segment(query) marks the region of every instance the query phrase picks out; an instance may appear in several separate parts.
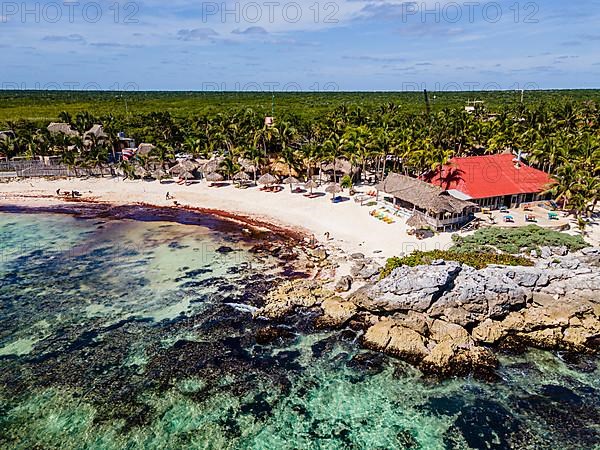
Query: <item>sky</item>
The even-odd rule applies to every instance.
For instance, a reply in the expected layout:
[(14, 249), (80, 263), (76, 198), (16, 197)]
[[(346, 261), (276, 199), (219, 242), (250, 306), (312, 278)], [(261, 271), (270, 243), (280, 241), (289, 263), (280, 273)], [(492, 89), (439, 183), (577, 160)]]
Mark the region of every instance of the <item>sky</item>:
[(426, 89), (436, 91), (511, 89), (600, 88), (600, 0), (499, 1), (495, 2), (460, 1), (318, 0), (194, 1), (188, 0), (98, 1), (0, 1), (0, 89), (194, 90), (199, 91), (410, 91)]

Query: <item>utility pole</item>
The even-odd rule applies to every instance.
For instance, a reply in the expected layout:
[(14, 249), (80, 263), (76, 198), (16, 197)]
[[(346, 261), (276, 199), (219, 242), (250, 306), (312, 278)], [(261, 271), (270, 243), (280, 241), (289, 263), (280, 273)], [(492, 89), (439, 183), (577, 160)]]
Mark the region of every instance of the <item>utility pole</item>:
[(424, 90), (424, 97), (426, 105), (426, 110), (428, 115), (429, 115), (431, 111), (429, 99), (427, 90), (425, 88)]

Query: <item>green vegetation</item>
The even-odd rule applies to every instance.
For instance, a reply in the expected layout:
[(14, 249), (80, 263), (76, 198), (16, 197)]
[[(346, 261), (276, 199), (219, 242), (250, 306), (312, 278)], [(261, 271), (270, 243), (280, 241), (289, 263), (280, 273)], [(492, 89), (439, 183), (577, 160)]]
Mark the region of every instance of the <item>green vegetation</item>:
[[(557, 201), (580, 218), (592, 214), (600, 194), (600, 90), (527, 92), (523, 104), (516, 92), (437, 92), (428, 113), (421, 93), (275, 93), (275, 126), (265, 126), (264, 118), (271, 115), (271, 93), (120, 92), (0, 91), (0, 129), (14, 130), (16, 137), (0, 138), (0, 156), (33, 158), (43, 155), (59, 155), (71, 168), (104, 166), (111, 163), (117, 150), (117, 132), (123, 131), (138, 142), (147, 142), (157, 145), (152, 153), (127, 164), (165, 167), (172, 164), (175, 154), (182, 152), (201, 158), (226, 157), (229, 162), (218, 169), (228, 176), (240, 163), (240, 159), (250, 160), (259, 173), (271, 169), (276, 161), (287, 170), (279, 175), (287, 176), (294, 169), (299, 174), (309, 174), (321, 165), (344, 156), (357, 171), (352, 183), (360, 183), (367, 170), (379, 180), (390, 170), (416, 176), (435, 169), (455, 156), (467, 156), (524, 150), (529, 164), (551, 173), (557, 182), (550, 190)], [(50, 121), (68, 122), (80, 135), (71, 137), (48, 133), (47, 126)], [(82, 134), (95, 123), (101, 123), (108, 138), (100, 142), (83, 143)], [(486, 101), (471, 114), (464, 111), (466, 100), (475, 98)], [(132, 167), (121, 167), (125, 173), (135, 173)]]
[(450, 250), (457, 253), (478, 253), (493, 252), (497, 250), (507, 253), (514, 254), (520, 253), (523, 248), (527, 251), (535, 250), (539, 251), (539, 247), (544, 246), (565, 246), (571, 251), (575, 251), (588, 246), (581, 236), (574, 236), (534, 225), (515, 228), (487, 228), (479, 230), (469, 236), (464, 236), (454, 235), (453, 238), (455, 245)]
[(340, 181), (340, 185), (342, 188), (346, 188), (349, 189), (353, 187), (352, 178), (348, 175), (346, 175), (342, 177)]
[[(159, 111), (168, 113), (174, 117), (183, 118), (194, 116), (226, 114), (250, 108), (263, 116), (271, 114), (271, 92), (196, 92), (124, 91), (68, 91), (0, 90), (0, 123), (19, 120), (44, 121), (55, 120), (63, 110), (74, 116), (80, 111), (87, 111), (96, 116), (105, 116), (111, 114), (116, 116), (141, 115)], [(344, 104), (369, 109), (388, 103), (398, 104), (406, 114), (425, 111), (423, 92), (275, 92), (275, 116), (295, 115), (311, 120), (316, 120)], [(447, 109), (462, 109), (468, 100), (476, 99), (485, 101), (488, 108), (496, 111), (508, 105), (513, 105), (520, 101), (520, 91), (487, 91), (483, 92), (431, 92), (431, 111), (437, 112)], [(600, 90), (550, 90), (546, 91), (529, 91), (525, 93), (525, 105), (530, 107), (544, 103), (555, 104), (569, 101), (582, 102), (587, 100), (600, 101)]]
[(421, 251), (416, 251), (407, 256), (401, 257), (393, 257), (388, 259), (380, 275), (380, 279), (386, 277), (396, 268), (405, 265), (410, 267), (414, 267), (420, 265), (427, 265), (436, 260), (455, 261), (479, 269), (484, 268), (490, 265), (494, 264), (516, 266), (532, 266), (533, 262), (527, 258), (506, 254), (483, 252), (477, 252), (433, 250), (425, 252)]

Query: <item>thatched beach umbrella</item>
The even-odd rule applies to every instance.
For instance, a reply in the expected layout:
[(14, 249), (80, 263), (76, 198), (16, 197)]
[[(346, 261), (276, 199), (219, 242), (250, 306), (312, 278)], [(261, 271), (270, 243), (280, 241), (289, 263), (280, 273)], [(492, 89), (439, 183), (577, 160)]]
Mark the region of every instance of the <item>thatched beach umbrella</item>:
[(220, 174), (217, 172), (211, 172), (206, 175), (206, 180), (212, 183), (215, 182), (219, 182), (224, 180), (224, 177)]
[(336, 183), (332, 183), (326, 187), (325, 192), (330, 193), (332, 194), (332, 198), (334, 198), (336, 194), (343, 191), (342, 187), (338, 184)]
[(317, 183), (313, 180), (309, 180), (308, 182), (304, 184), (305, 188), (308, 188), (310, 191), (311, 196), (313, 192), (313, 189), (318, 187), (318, 183)]
[(191, 160), (185, 160), (181, 162), (180, 163), (180, 164), (184, 170), (189, 172), (193, 172), (198, 166), (196, 162)]
[(408, 226), (415, 229), (426, 229), (430, 228), (430, 225), (422, 215), (420, 214), (414, 213), (407, 221), (407, 226)]
[(292, 185), (295, 184), (299, 184), (300, 182), (298, 179), (292, 176), (289, 176), (283, 180), (282, 183), (291, 185), (290, 186), (290, 190), (292, 190)]
[(207, 173), (211, 173), (215, 172), (220, 168), (222, 163), (225, 159), (224, 157), (217, 157), (208, 161), (202, 168), (203, 172)]
[(134, 170), (134, 174), (135, 176), (143, 179), (144, 178), (148, 177), (148, 171), (144, 168), (140, 166), (136, 166)]
[(250, 177), (246, 172), (242, 171), (240, 171), (233, 176), (233, 180), (240, 181), (247, 181), (251, 178)]
[(188, 180), (194, 178), (194, 176), (190, 171), (186, 171), (180, 175), (180, 178), (185, 179), (186, 186), (188, 184)]
[(172, 167), (168, 170), (170, 174), (175, 175), (180, 175), (180, 176), (186, 172), (193, 172), (197, 167), (196, 163), (192, 161), (187, 160), (185, 161), (181, 161), (177, 164)]
[(168, 177), (168, 174), (164, 169), (160, 168), (159, 168), (152, 172), (153, 179), (154, 178), (160, 182), (163, 181), (161, 180)]
[(276, 184), (278, 180), (277, 179), (277, 178), (269, 173), (267, 173), (263, 175), (257, 180), (257, 183), (265, 185), (269, 185)]
[(243, 171), (248, 172), (254, 172), (258, 169), (256, 167), (251, 160), (244, 158), (238, 158), (238, 163), (243, 170)]
[(235, 183), (236, 181), (241, 188), (242, 183), (247, 181), (251, 178), (250, 177), (247, 173), (243, 171), (239, 171), (239, 172), (235, 174), (232, 178), (234, 181)]

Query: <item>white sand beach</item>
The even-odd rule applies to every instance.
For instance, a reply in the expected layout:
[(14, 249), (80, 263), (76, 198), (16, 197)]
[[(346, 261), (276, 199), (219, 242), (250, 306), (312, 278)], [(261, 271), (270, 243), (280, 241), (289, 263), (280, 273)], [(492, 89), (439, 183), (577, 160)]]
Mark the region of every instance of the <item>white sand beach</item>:
[[(315, 240), (348, 253), (361, 252), (368, 256), (384, 258), (418, 250), (446, 249), (452, 245), (452, 233), (439, 233), (431, 238), (419, 240), (407, 233), (406, 217), (394, 217), (395, 223), (388, 224), (368, 214), (376, 207), (362, 206), (351, 199), (334, 205), (330, 200), (330, 195), (310, 199), (298, 193), (291, 193), (288, 185), (279, 193), (262, 192), (256, 187), (241, 190), (230, 185), (223, 187), (211, 187), (205, 182), (196, 182), (188, 186), (169, 183), (124, 180), (120, 178), (91, 178), (87, 179), (29, 179), (0, 184), (0, 205), (47, 206), (61, 204), (65, 200), (56, 195), (56, 190), (67, 191), (79, 191), (82, 195), (81, 200), (91, 200), (110, 203), (116, 205), (142, 203), (159, 206), (174, 206), (173, 200), (165, 199), (167, 191), (182, 206), (219, 210), (251, 217), (286, 228), (301, 231), (308, 236), (314, 235)], [(600, 242), (600, 227), (593, 225), (588, 231), (587, 241), (596, 245)], [(546, 225), (542, 216), (539, 225)], [(561, 218), (561, 221), (573, 220)]]

